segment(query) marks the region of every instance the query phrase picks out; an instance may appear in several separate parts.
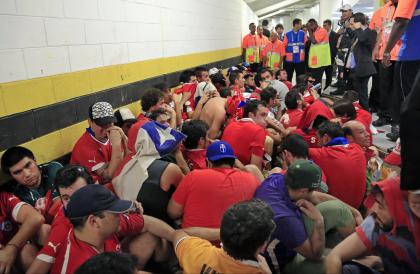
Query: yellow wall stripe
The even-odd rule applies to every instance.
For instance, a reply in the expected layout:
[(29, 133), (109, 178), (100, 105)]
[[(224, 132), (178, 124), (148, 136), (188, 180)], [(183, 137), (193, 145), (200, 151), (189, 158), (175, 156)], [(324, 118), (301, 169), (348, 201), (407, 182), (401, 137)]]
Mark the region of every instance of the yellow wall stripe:
[(40, 78), (19, 81), (0, 84), (0, 117), (2, 117), (45, 106), (66, 100), (100, 91), (106, 89), (130, 83), (200, 65), (239, 56), (241, 53), (241, 48), (232, 48), (208, 52), (198, 53), (180, 56), (163, 58), (103, 67)]
[[(39, 164), (51, 161), (61, 157), (66, 154), (71, 152), (73, 147), (76, 142), (80, 137), (88, 126), (87, 120), (56, 131), (50, 133), (20, 145), (31, 150), (34, 154), (38, 163)], [(140, 101), (139, 101), (123, 106), (130, 109), (136, 116), (140, 113)], [(0, 184), (10, 179), (0, 171)], [(3, 150), (0, 154), (0, 159), (4, 152)]]

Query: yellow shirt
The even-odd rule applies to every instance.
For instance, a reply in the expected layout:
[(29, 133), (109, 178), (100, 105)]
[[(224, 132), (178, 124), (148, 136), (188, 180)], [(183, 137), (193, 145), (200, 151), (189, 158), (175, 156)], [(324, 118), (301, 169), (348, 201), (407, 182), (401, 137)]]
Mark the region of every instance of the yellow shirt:
[(177, 245), (175, 250), (181, 267), (183, 268), (184, 273), (264, 273), (260, 267), (258, 262), (250, 260), (242, 261), (236, 260), (231, 257), (223, 250), (212, 245), (209, 241), (194, 237), (185, 237), (180, 240)]

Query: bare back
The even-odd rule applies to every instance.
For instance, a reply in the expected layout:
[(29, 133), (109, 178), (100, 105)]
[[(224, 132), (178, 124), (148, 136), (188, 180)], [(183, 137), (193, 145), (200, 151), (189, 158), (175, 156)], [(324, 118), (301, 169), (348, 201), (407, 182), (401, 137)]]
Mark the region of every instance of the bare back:
[(221, 97), (216, 97), (209, 100), (204, 106), (200, 114), (199, 119), (205, 121), (209, 126), (209, 139), (215, 139), (220, 137), (220, 131), (225, 121), (226, 117), (226, 111), (225, 109), (226, 99)]

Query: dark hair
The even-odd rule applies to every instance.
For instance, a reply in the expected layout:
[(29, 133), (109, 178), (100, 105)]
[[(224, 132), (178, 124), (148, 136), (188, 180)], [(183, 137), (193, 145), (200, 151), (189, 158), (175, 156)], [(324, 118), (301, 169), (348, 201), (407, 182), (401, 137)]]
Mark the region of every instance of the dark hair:
[(268, 22), (269, 24), (268, 20), (264, 19), (262, 22), (262, 26), (268, 26)]
[(297, 76), (296, 79), (296, 84), (304, 84), (306, 85), (307, 83), (308, 77), (309, 79), (308, 75), (305, 74), (301, 74)]
[(197, 77), (201, 77), (201, 76), (203, 72), (207, 72), (207, 69), (203, 67), (198, 67), (196, 68), (195, 68), (194, 72), (196, 76)]
[(275, 26), (275, 30), (277, 30), (279, 28), (284, 29), (284, 26), (280, 23)]
[(325, 19), (323, 23), (325, 23), (331, 26), (332, 25), (332, 21), (330, 19), (326, 19), (326, 21)]
[(267, 105), (268, 105), (271, 99), (275, 100), (274, 99), (276, 98), (277, 94), (276, 90), (272, 87), (268, 87), (264, 89), (263, 89), (260, 94), (261, 101)]
[(75, 272), (75, 274), (131, 274), (136, 273), (138, 261), (136, 256), (127, 253), (109, 252), (105, 252), (99, 254), (92, 257), (88, 260), (83, 263)]
[(356, 111), (356, 110), (352, 102), (346, 99), (340, 99), (336, 101), (335, 101), (333, 105), (333, 109), (336, 115), (336, 116), (341, 117), (345, 117), (345, 116), (351, 120), (353, 120), (355, 119), (357, 114)]
[(163, 82), (156, 84), (152, 87), (158, 89), (163, 92), (166, 92), (164, 91), (169, 89), (169, 85), (168, 87), (167, 83)]
[(93, 213), (83, 217), (77, 218), (69, 218), (70, 221), (74, 228), (75, 229), (79, 229), (83, 228), (86, 223), (89, 216), (92, 215), (96, 216), (102, 219), (103, 218), (105, 217), (104, 212), (105, 211), (101, 211), (99, 212)]
[(226, 80), (223, 74), (219, 72), (210, 76), (211, 81), (214, 85), (218, 84), (222, 86), (222, 87), (226, 87)]
[(93, 179), (86, 168), (82, 166), (69, 164), (59, 169), (57, 172), (54, 183), (57, 190), (58, 192), (58, 188), (62, 187), (63, 188), (67, 188), (74, 184), (74, 183), (78, 178), (82, 178), (85, 179), (86, 183), (89, 184), (94, 184)]
[(204, 121), (200, 120), (192, 120), (185, 122), (182, 126), (182, 130), (181, 130), (183, 134), (187, 135), (187, 137), (184, 141), (183, 143), (186, 149), (196, 149), (198, 145), (200, 138), (205, 138), (207, 134), (207, 132), (209, 128), (208, 124)]
[(252, 23), (249, 24), (249, 28), (253, 25), (254, 25), (256, 24), (252, 22)]
[(148, 117), (149, 118), (154, 121), (156, 121), (159, 116), (162, 115), (167, 115), (167, 113), (164, 109), (160, 108), (158, 109), (154, 109), (156, 110), (152, 111)]
[(243, 116), (244, 118), (248, 118), (249, 117), (249, 113), (254, 113), (252, 114), (256, 115), (258, 108), (261, 104), (262, 105), (264, 104), (260, 101), (256, 100), (251, 100), (247, 102), (244, 108), (244, 112)]
[(262, 201), (260, 200), (255, 199), (247, 201), (241, 202), (228, 208), (223, 217), (221, 222), (220, 235), (223, 247), (227, 254), (235, 259), (242, 260), (250, 259), (255, 260), (255, 254), (258, 248), (268, 241), (275, 228), (275, 224), (273, 220), (274, 215), (271, 207)]
[(235, 80), (239, 79), (239, 77), (242, 72), (238, 70), (235, 70), (231, 72), (230, 71), (229, 78), (230, 85), (234, 85)]
[(318, 129), (319, 126), (326, 121), (330, 121), (327, 118), (321, 115), (317, 115), (313, 123), (313, 124), (312, 128), (314, 129)]
[(294, 88), (287, 93), (285, 97), (285, 104), (288, 110), (290, 110), (297, 109), (298, 105), (298, 102), (297, 102), (300, 98), (298, 90)]
[(235, 159), (233, 158), (224, 158), (214, 161), (212, 161), (208, 160), (212, 163), (213, 167), (219, 167), (225, 165), (229, 165), (227, 166), (233, 167), (235, 163)]
[(280, 151), (288, 150), (294, 157), (304, 158), (308, 158), (309, 156), (309, 147), (307, 143), (302, 136), (301, 136), (297, 134), (290, 134), (285, 137), (282, 141), (280, 145)]
[(307, 84), (300, 83), (300, 84), (295, 85), (292, 90), (296, 90), (299, 93), (303, 95), (304, 95), (304, 94), (307, 89)]
[(27, 157), (35, 161), (35, 157), (32, 151), (26, 148), (20, 146), (16, 146), (6, 150), (1, 159), (1, 168), (4, 173), (8, 175), (10, 175), (10, 168), (16, 164), (24, 158)]
[(343, 130), (339, 124), (337, 123), (332, 122), (328, 121), (324, 121), (317, 129), (319, 133), (320, 136), (327, 135), (331, 138), (344, 137), (344, 133)]
[(295, 18), (293, 21), (293, 26), (300, 24), (302, 21), (301, 19)]
[(149, 111), (151, 107), (155, 106), (158, 102), (164, 98), (164, 96), (163, 92), (158, 89), (154, 88), (151, 88), (147, 89), (141, 98), (141, 105), (142, 109), (144, 112), (148, 112)]
[(357, 23), (355, 22), (359, 22), (363, 25), (366, 25), (367, 19), (366, 20), (366, 15), (363, 13), (359, 12), (354, 14), (353, 13), (352, 18), (354, 18), (354, 22)]
[(219, 92), (219, 93), (222, 98), (226, 98), (232, 96), (232, 91), (231, 87), (226, 87), (222, 88)]
[(263, 68), (259, 70), (257, 74), (258, 74), (261, 80), (261, 75), (264, 73), (269, 72), (272, 77), (273, 75), (273, 71), (267, 68)]
[(317, 24), (317, 21), (313, 18), (312, 18), (308, 20), (308, 23), (313, 23)]
[(248, 73), (244, 75), (244, 79), (246, 80), (251, 77), (254, 77), (254, 75), (250, 73)]
[(351, 90), (347, 90), (349, 91), (345, 91), (345, 93), (343, 95), (342, 99), (346, 99), (349, 100), (354, 103), (355, 102), (359, 100), (359, 95), (357, 91)]
[(179, 82), (182, 83), (189, 83), (191, 76), (194, 76), (195, 75), (194, 71), (190, 70), (185, 70), (183, 71), (182, 71), (179, 77)]

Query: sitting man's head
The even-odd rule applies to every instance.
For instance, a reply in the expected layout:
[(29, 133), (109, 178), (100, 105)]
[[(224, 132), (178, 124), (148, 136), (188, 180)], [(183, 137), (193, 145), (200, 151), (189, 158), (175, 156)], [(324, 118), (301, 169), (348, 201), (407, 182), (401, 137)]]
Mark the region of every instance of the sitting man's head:
[(237, 157), (235, 155), (231, 146), (227, 142), (221, 141), (217, 141), (208, 146), (206, 154), (207, 163), (209, 168), (221, 168), (219, 167), (228, 168), (233, 168), (235, 161)]
[(252, 100), (247, 102), (244, 108), (244, 118), (249, 118), (251, 119), (257, 124), (264, 128), (267, 126), (266, 118), (268, 114), (268, 110), (261, 101)]
[(359, 100), (359, 95), (357, 91), (351, 90), (347, 90), (349, 91), (345, 91), (345, 93), (343, 95), (342, 99), (348, 100), (352, 102), (353, 103), (358, 102)]
[(101, 185), (96, 184), (92, 184), (81, 188), (74, 192), (67, 206), (66, 213), (74, 227), (75, 232), (86, 233), (85, 235), (98, 235), (104, 240), (106, 239), (119, 230), (119, 214), (126, 213), (134, 208), (134, 203), (131, 201), (118, 199), (110, 190)]
[(301, 74), (296, 77), (296, 82), (297, 86), (299, 84), (304, 84), (306, 88), (308, 80), (308, 77), (309, 79), (308, 75), (304, 74)]
[(372, 215), (375, 219), (376, 224), (384, 231), (390, 231), (393, 226), (393, 218), (386, 200), (384, 193), (379, 184), (377, 184), (372, 186), (370, 193), (368, 197), (365, 202), (370, 210)]
[(88, 120), (89, 126), (95, 137), (98, 141), (104, 142), (108, 140), (108, 129), (113, 126), (116, 121), (113, 111), (112, 105), (107, 102), (96, 102), (89, 107), (89, 116)]
[(255, 260), (259, 254), (265, 251), (267, 245), (271, 235), (275, 228), (275, 224), (273, 220), (273, 212), (269, 206), (260, 200), (252, 200), (239, 203), (232, 206), (226, 211), (222, 219), (220, 230), (220, 236), (224, 249), (228, 255), (237, 260)]
[(304, 101), (301, 93), (299, 93), (298, 89), (292, 89), (286, 94), (285, 99), (285, 104), (287, 109), (290, 110), (298, 109), (302, 109)]
[(243, 73), (239, 70), (233, 70), (229, 75), (229, 82), (231, 86), (236, 86), (239, 88), (243, 88), (245, 85), (245, 80), (243, 76)]
[(345, 137), (349, 140), (350, 143), (355, 143), (361, 146), (362, 147), (366, 148), (370, 146), (370, 136), (365, 127), (361, 122), (354, 120), (352, 120), (347, 122), (343, 125), (343, 129)]
[(309, 152), (309, 148), (307, 143), (302, 136), (295, 134), (288, 134), (282, 141), (280, 145), (281, 157), (285, 162), (287, 166), (289, 166), (296, 161), (302, 159), (308, 159)]
[(208, 82), (210, 80), (209, 75), (209, 73), (207, 69), (203, 67), (198, 67), (194, 70), (196, 78), (198, 83), (203, 82)]
[(332, 122), (328, 121), (325, 121), (317, 127), (317, 134), (316, 132), (319, 142), (319, 146), (323, 146), (325, 145), (335, 138), (342, 137), (344, 137), (344, 132), (340, 125), (337, 123)]
[(272, 87), (267, 87), (261, 91), (260, 97), (262, 102), (266, 105), (266, 107), (270, 108), (276, 105), (276, 104), (279, 105), (279, 100), (275, 100), (277, 99), (277, 94), (276, 90)]
[(158, 89), (154, 88), (149, 88), (151, 89), (146, 90), (142, 97), (141, 98), (141, 107), (143, 112), (148, 113), (152, 112), (154, 110), (161, 108), (164, 103), (164, 93)]
[(59, 194), (64, 207), (66, 209), (70, 199), (74, 192), (75, 192), (79, 189), (89, 184), (93, 184), (93, 180), (91, 176), (88, 172), (85, 167), (80, 166), (76, 165), (68, 165), (58, 170), (55, 180), (55, 186)]
[(184, 141), (183, 143), (186, 149), (204, 149), (207, 147), (209, 142), (208, 135), (209, 126), (208, 125), (205, 121), (199, 120), (192, 120), (185, 122), (182, 126), (182, 133), (186, 135), (187, 137)]
[(193, 83), (197, 81), (196, 76), (193, 70), (186, 70), (182, 71), (179, 77), (179, 82), (183, 84), (189, 83)]
[(302, 199), (307, 199), (313, 190), (320, 189), (321, 187), (322, 173), (320, 167), (311, 161), (307, 160), (298, 160), (290, 165), (285, 176), (285, 182), (287, 186), (290, 198), (295, 201)]
[(164, 103), (168, 104), (172, 102), (172, 93), (167, 83), (163, 82), (162, 82), (155, 85), (154, 84), (154, 88), (158, 89), (163, 93), (164, 99)]
[(171, 117), (164, 109), (160, 108), (161, 109), (156, 109), (152, 111), (149, 115), (149, 117), (150, 119), (159, 123), (163, 125), (169, 126)]
[(355, 108), (353, 104), (350, 100), (346, 99), (340, 99), (336, 101), (335, 101), (333, 105), (333, 109), (336, 117), (341, 119), (342, 123), (355, 119), (357, 114)]
[(216, 88), (219, 91), (223, 88), (227, 86), (226, 79), (224, 75), (220, 72), (217, 73), (210, 76), (211, 82)]
[(31, 188), (36, 188), (40, 185), (41, 181), (41, 172), (37, 164), (33, 153), (28, 149), (20, 146), (16, 146), (8, 149), (3, 155), (1, 159), (1, 168), (4, 173), (11, 176), (18, 184)]
[(127, 108), (121, 108), (114, 113), (116, 120), (115, 125), (121, 128), (126, 135), (128, 136), (128, 132), (131, 127), (137, 120), (131, 110)]
[(261, 69), (258, 73), (259, 78), (261, 82), (264, 81), (269, 81), (273, 80), (273, 73), (270, 69), (266, 68), (262, 68), (264, 69)]
[(92, 274), (96, 273), (107, 274), (137, 274), (139, 270), (137, 267), (138, 263), (138, 260), (136, 256), (126, 253), (109, 252), (105, 252), (99, 254), (92, 257), (81, 265), (74, 274)]

